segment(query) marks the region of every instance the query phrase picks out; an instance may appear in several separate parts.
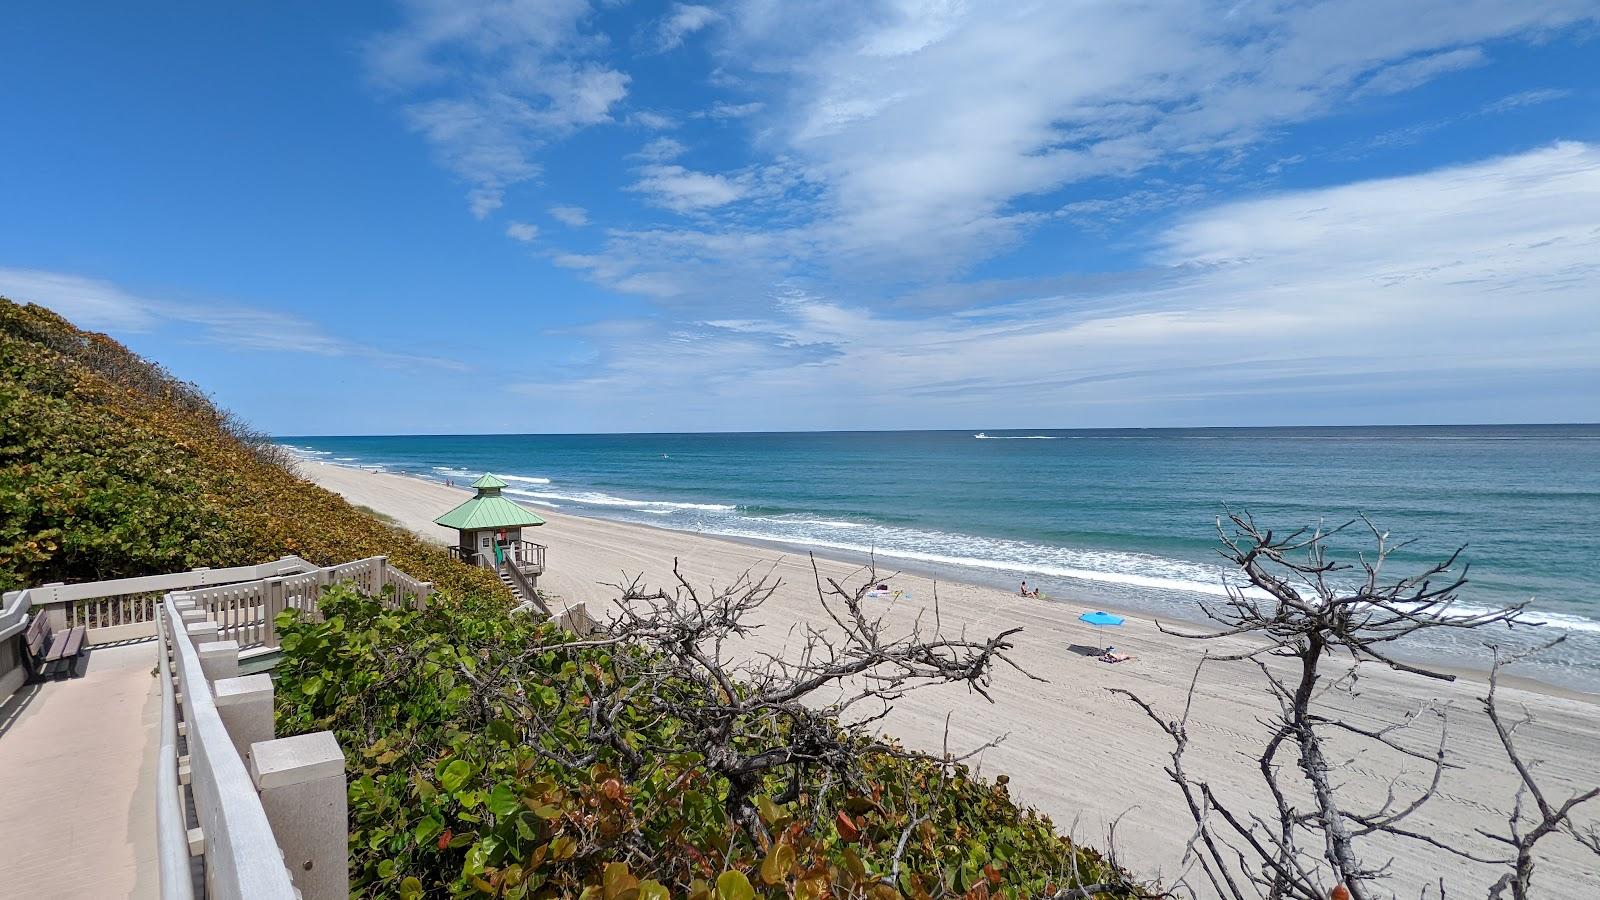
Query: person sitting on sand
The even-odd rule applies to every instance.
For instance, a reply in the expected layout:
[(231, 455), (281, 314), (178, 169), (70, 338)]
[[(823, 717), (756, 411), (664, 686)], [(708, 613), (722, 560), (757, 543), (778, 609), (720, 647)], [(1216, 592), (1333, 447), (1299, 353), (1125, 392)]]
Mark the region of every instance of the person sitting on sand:
[(1133, 658), (1131, 655), (1123, 653), (1116, 653), (1114, 647), (1108, 646), (1105, 651), (1098, 659), (1103, 662), (1116, 663), (1127, 661)]
[(1026, 581), (1023, 580), (1019, 589), (1019, 596), (1026, 597), (1033, 596)]

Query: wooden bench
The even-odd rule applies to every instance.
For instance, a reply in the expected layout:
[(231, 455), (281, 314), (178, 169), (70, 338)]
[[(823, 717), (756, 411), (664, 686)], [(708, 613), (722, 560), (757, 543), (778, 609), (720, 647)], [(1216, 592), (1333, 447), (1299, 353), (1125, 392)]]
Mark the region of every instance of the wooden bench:
[(41, 610), (33, 614), (33, 619), (26, 633), (26, 658), (35, 677), (43, 677), (52, 666), (64, 666), (70, 669), (85, 648), (86, 627), (81, 625), (71, 628), (63, 633), (56, 632), (49, 623), (47, 615)]

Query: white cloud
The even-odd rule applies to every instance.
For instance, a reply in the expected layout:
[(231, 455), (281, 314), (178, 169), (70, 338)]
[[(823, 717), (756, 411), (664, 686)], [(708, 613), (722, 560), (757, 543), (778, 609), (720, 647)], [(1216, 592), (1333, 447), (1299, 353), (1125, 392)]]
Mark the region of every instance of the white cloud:
[(558, 221), (570, 227), (582, 227), (588, 225), (590, 220), (586, 209), (576, 206), (553, 206), (548, 209), (549, 214)]
[(1486, 64), (1489, 60), (1479, 48), (1469, 47), (1425, 55), (1380, 69), (1364, 81), (1356, 92), (1355, 96), (1372, 95), (1388, 95), (1410, 90), (1447, 73)]
[(662, 162), (674, 159), (686, 152), (688, 148), (681, 142), (669, 137), (660, 137), (644, 145), (635, 155), (640, 158), (658, 162)]
[(1546, 88), (1524, 91), (1508, 95), (1486, 105), (1482, 111), (1489, 114), (1503, 113), (1558, 100), (1571, 96), (1573, 92), (1569, 89), (1550, 89)]
[(521, 242), (533, 242), (540, 232), (537, 226), (529, 223), (514, 221), (507, 225), (506, 233), (508, 237)]
[(628, 189), (645, 194), (655, 204), (677, 212), (690, 212), (724, 206), (744, 196), (747, 190), (743, 185), (724, 176), (690, 170), (678, 165), (649, 165), (640, 169), (640, 179)]
[(72, 275), (31, 269), (0, 268), (0, 294), (18, 302), (32, 302), (47, 307), (84, 328), (144, 331), (153, 326), (157, 319), (152, 309), (153, 304), (128, 292), (109, 282)]
[(669, 116), (655, 112), (642, 110), (631, 113), (628, 118), (630, 122), (652, 130), (660, 131), (676, 127), (677, 123)]
[(405, 113), (410, 124), (430, 141), (442, 164), (469, 184), (469, 206), (479, 219), (500, 207), (506, 187), (537, 177), (541, 169), (532, 155), (545, 143), (582, 128), (611, 121), (611, 111), (626, 95), (629, 76), (596, 60), (604, 40), (584, 31), (590, 8), (584, 0), (408, 0), (402, 26), (367, 43), (365, 58), (373, 82), (406, 101)]
[(744, 118), (755, 114), (763, 110), (766, 106), (765, 102), (756, 101), (740, 104), (734, 104), (723, 101), (718, 101), (708, 108), (695, 114), (696, 118), (727, 119)]
[[(1591, 395), (1580, 416), (1600, 414), (1599, 310), (1592, 289), (1600, 278), (1600, 145), (1564, 143), (1531, 152), (1411, 175), (1227, 203), (1187, 215), (1162, 234), (1141, 280), (1073, 294), (1028, 295), (937, 315), (901, 316), (794, 287), (778, 290), (755, 315), (666, 320), (599, 337), (601, 364), (567, 382), (538, 385), (537, 390), (653, 403), (673, 397), (684, 427), (885, 427), (992, 422), (1007, 411), (1028, 421), (1115, 425), (1174, 422), (1284, 421), (1281, 402), (1324, 393), (1348, 421), (1371, 421), (1374, 409), (1399, 409), (1412, 421), (1438, 421), (1465, 383), (1490, 393), (1533, 383), (1568, 402)], [(607, 259), (590, 257), (585, 266), (607, 266)]]
[(1538, 36), (1563, 24), (1596, 18), (1595, 7), (1578, 0), (1475, 0), (1465, 6), (1453, 0), (1339, 0), (1311, 5), (1192, 2), (1148, 7), (1078, 3), (972, 5), (935, 0), (863, 3), (841, 2), (793, 6), (750, 1), (738, 7), (724, 42), (725, 68), (783, 80), (780, 109), (763, 144), (783, 147), (825, 188), (815, 232), (835, 261), (881, 258), (892, 271), (910, 262), (951, 268), (982, 258), (1018, 238), (1033, 222), (1014, 205), (1073, 183), (1206, 159), (1226, 160), (1248, 150), (1282, 127), (1342, 109), (1358, 91), (1396, 91), (1481, 58), (1473, 47), (1485, 41)]
[(171, 325), (193, 331), (206, 343), (246, 350), (302, 353), (333, 357), (354, 356), (387, 365), (419, 365), (461, 371), (467, 367), (453, 360), (390, 351), (331, 335), (309, 320), (276, 311), (233, 305), (171, 301), (140, 296), (109, 281), (64, 273), (28, 269), (0, 268), (0, 294), (18, 302), (32, 302), (49, 308), (85, 329), (119, 332), (147, 332)]
[(686, 37), (707, 27), (720, 18), (716, 11), (707, 6), (678, 3), (674, 5), (671, 11), (658, 25), (656, 37), (657, 49), (664, 51), (674, 49), (682, 45)]

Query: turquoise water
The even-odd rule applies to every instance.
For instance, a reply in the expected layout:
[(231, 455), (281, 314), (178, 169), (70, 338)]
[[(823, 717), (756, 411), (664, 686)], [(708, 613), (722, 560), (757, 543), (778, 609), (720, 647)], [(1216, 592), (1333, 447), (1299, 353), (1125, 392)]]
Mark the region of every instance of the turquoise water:
[[(1533, 599), (1535, 611), (1573, 635), (1529, 672), (1560, 683), (1600, 690), (1600, 530), (1600, 426), (1532, 426), (1106, 430), (1011, 432), (881, 432), (737, 434), (284, 437), (300, 453), (326, 461), (461, 482), (489, 470), (508, 480), (513, 498), (569, 512), (744, 539), (820, 548), (845, 556), (873, 551), (890, 566), (1012, 587), (1023, 577), (1048, 592), (1171, 615), (1193, 615), (1195, 597), (1221, 591), (1214, 520), (1227, 504), (1281, 527), (1342, 521), (1364, 511), (1381, 528), (1418, 542), (1393, 559), (1399, 566), (1416, 565), (1466, 543), (1471, 570), (1465, 601), (1479, 607)], [(1412, 649), (1425, 656), (1479, 657), (1478, 637), (1471, 645), (1438, 643)]]

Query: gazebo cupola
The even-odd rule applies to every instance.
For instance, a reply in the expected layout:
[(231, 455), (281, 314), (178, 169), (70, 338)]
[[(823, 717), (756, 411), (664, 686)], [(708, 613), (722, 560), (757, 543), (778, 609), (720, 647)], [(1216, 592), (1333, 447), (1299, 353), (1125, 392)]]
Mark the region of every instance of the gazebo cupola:
[(507, 483), (486, 473), (472, 484), (476, 495), (435, 519), (436, 524), (456, 530), (460, 539), (453, 552), (465, 561), (497, 571), (508, 564), (516, 566), (521, 574), (536, 577), (543, 569), (543, 546), (522, 540), (522, 528), (545, 525), (543, 518), (501, 494)]

